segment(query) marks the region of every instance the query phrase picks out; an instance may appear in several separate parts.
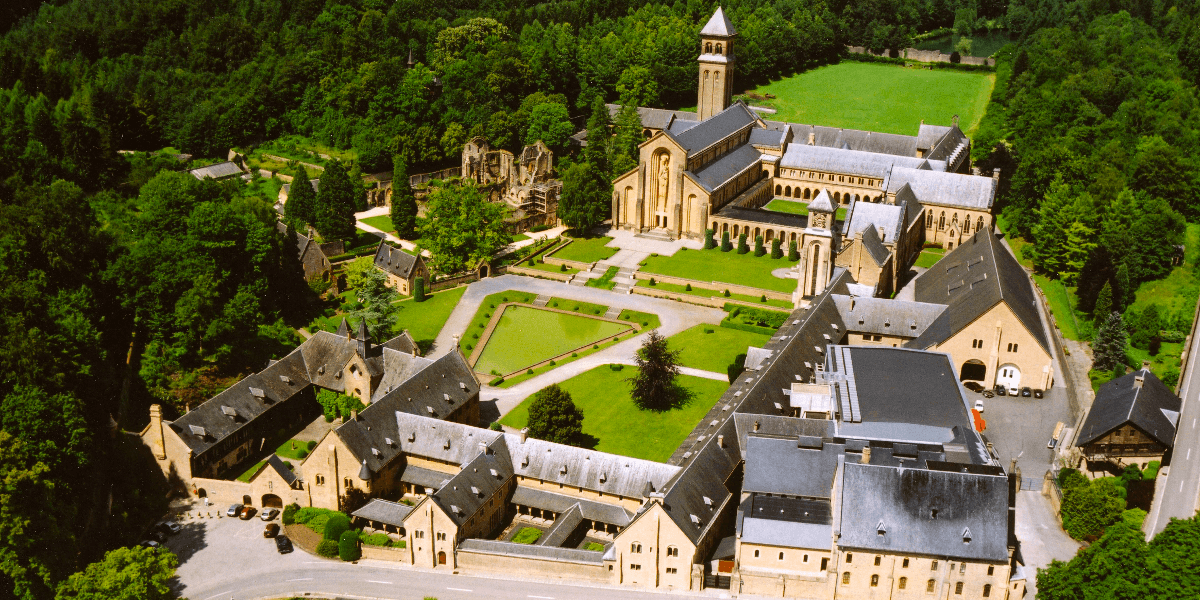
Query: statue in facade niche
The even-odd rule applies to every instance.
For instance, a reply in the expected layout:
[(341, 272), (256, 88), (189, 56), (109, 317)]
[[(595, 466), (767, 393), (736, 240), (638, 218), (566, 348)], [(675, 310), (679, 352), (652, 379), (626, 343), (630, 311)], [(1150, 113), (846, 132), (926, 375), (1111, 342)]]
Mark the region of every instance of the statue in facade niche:
[(667, 205), (670, 169), (670, 159), (669, 155), (665, 154), (661, 156), (658, 171), (658, 185), (656, 203), (658, 210), (665, 210)]

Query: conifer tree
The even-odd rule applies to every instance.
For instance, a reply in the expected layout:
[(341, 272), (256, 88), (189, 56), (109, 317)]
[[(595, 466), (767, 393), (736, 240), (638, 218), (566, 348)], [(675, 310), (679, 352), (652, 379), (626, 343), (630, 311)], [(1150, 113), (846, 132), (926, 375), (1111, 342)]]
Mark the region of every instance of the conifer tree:
[(642, 140), (642, 123), (636, 105), (628, 104), (623, 100), (615, 126), (615, 135), (610, 152), (611, 158), (612, 176), (615, 177), (637, 167), (639, 155), (638, 147)]
[(738, 254), (745, 254), (749, 252), (749, 247), (747, 243), (747, 234), (739, 234), (738, 241), (738, 248), (737, 250)]
[(781, 247), (781, 238), (776, 238), (772, 240), (771, 249), (771, 258), (776, 259), (782, 258), (783, 254)]
[(676, 384), (676, 378), (680, 371), (678, 362), (679, 350), (670, 351), (666, 338), (660, 335), (657, 330), (652, 330), (640, 349), (635, 355), (638, 370), (636, 375), (626, 380), (632, 386), (631, 395), (635, 405), (644, 410), (663, 411), (680, 406), (687, 398), (686, 391)]
[(1113, 311), (1106, 319), (1097, 332), (1092, 344), (1094, 357), (1093, 368), (1100, 371), (1111, 371), (1117, 366), (1124, 363), (1127, 337), (1124, 321), (1120, 313)]
[(410, 240), (416, 238), (416, 221), (418, 213), (418, 209), (414, 194), (410, 185), (406, 162), (402, 156), (396, 155), (393, 160), (392, 201), (390, 216), (398, 237)]
[(766, 252), (763, 243), (763, 238), (761, 235), (755, 237), (754, 254), (757, 258), (763, 256)]
[(706, 229), (704, 249), (711, 249), (715, 247), (716, 243), (714, 239), (714, 230), (710, 229)]
[(789, 242), (789, 247), (787, 260), (790, 262), (795, 262), (799, 260), (799, 256), (797, 247), (797, 243), (794, 241)]
[(582, 431), (583, 414), (575, 405), (569, 392), (561, 389), (556, 383), (537, 392), (529, 409), (528, 428), (530, 437), (563, 444), (576, 444)]
[(1113, 294), (1111, 284), (1105, 283), (1096, 299), (1095, 308), (1093, 312), (1095, 322), (1099, 324), (1113, 311)]
[(355, 213), (357, 205), (356, 188), (341, 162), (333, 159), (325, 170), (320, 183), (320, 189), (317, 195), (317, 228), (326, 239), (334, 239), (346, 241), (352, 241), (357, 234)]
[(307, 234), (307, 225), (316, 223), (316, 193), (313, 189), (305, 167), (298, 165), (289, 189), (289, 194), (284, 210), (286, 215), (298, 232)]
[(732, 250), (732, 246), (729, 235), (728, 231), (722, 232), (722, 240), (720, 248), (722, 252), (728, 252)]
[(604, 102), (602, 97), (598, 96), (592, 102), (590, 115), (587, 124), (587, 145), (583, 151), (584, 160), (606, 177), (610, 171), (609, 154), (611, 121), (607, 107)]

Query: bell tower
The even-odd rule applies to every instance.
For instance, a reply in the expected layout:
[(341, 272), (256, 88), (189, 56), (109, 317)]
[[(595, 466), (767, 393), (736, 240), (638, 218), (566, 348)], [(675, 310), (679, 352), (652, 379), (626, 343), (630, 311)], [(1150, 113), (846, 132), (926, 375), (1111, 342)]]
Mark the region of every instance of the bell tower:
[(737, 33), (733, 25), (724, 13), (722, 8), (718, 8), (700, 33), (701, 51), (699, 58), (699, 78), (697, 111), (700, 120), (704, 120), (722, 111), (730, 105), (732, 94), (732, 79), (735, 65), (734, 42)]

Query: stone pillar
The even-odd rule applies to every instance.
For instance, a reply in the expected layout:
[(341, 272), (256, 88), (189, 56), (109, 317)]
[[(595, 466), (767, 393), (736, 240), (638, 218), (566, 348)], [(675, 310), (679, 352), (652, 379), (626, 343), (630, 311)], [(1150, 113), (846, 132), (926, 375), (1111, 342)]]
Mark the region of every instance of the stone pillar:
[(160, 405), (153, 403), (150, 407), (150, 427), (149, 432), (152, 452), (157, 460), (166, 460), (165, 445), (165, 439), (163, 431), (162, 416), (162, 409)]

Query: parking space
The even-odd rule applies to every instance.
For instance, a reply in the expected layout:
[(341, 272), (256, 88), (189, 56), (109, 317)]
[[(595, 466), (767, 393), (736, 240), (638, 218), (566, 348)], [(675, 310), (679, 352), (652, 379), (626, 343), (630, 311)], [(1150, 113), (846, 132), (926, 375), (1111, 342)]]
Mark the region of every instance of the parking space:
[(1042, 399), (1031, 397), (997, 396), (989, 399), (978, 393), (968, 391), (967, 396), (971, 405), (982, 398), (985, 408), (982, 416), (986, 423), (984, 434), (993, 445), (1003, 467), (1007, 470), (1012, 459), (1016, 458), (1023, 477), (1040, 479), (1050, 467), (1055, 451), (1046, 447), (1058, 422), (1064, 422), (1068, 426), (1073, 425), (1065, 387), (1054, 387), (1047, 391)]

